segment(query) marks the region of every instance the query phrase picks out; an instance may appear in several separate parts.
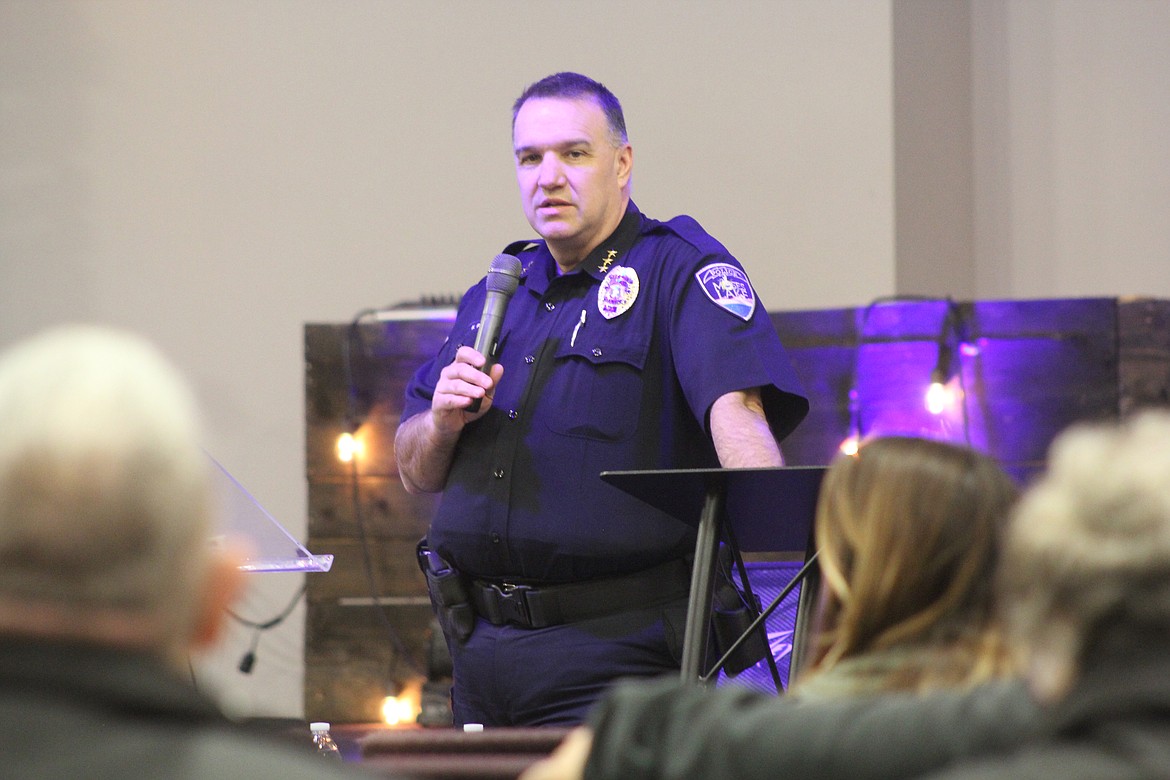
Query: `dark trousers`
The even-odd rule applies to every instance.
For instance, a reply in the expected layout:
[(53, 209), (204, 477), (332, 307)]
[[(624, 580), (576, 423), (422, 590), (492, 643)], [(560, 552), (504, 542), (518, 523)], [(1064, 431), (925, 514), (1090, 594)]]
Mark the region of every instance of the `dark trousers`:
[(453, 709), (455, 725), (478, 723), (488, 726), (568, 726), (582, 723), (594, 703), (616, 679), (628, 677), (651, 677), (678, 673), (686, 614), (686, 598), (665, 605), (633, 610), (580, 622), (535, 629), (506, 625), (498, 626), (478, 618), (472, 636), (462, 645), (448, 639), (454, 668)]

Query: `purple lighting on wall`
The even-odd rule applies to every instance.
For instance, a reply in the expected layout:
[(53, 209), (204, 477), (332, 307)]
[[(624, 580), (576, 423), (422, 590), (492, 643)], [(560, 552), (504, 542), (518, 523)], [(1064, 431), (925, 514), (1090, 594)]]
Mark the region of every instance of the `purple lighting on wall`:
[(934, 299), (878, 299), (859, 313), (857, 346), (848, 403), (850, 416), (848, 434), (839, 447), (842, 453), (853, 454), (864, 439), (887, 435), (908, 435), (972, 444), (968, 413), (969, 364), (978, 351), (967, 344), (963, 319), (957, 305), (948, 298)]

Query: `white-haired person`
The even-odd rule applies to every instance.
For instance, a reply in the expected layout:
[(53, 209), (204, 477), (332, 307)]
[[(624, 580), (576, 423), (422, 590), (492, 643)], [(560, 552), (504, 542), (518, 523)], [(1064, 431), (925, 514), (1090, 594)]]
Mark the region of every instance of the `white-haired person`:
[(999, 579), (1006, 624), (1020, 655), (1029, 689), (1044, 709), (1039, 734), (1023, 749), (1006, 756), (983, 758), (939, 775), (950, 780), (987, 780), (1013, 778), (1170, 778), (1170, 412), (1150, 410), (1137, 415), (1121, 425), (1081, 425), (1062, 434), (1051, 449), (1046, 475), (1024, 498), (1007, 535)]
[(0, 723), (3, 776), (17, 778), (316, 778), (366, 776), (350, 765), (331, 766), (311, 753), (260, 736), (233, 723), (190, 683), (189, 657), (215, 642), (241, 584), (238, 557), (211, 544), (213, 529), (211, 485), (191, 391), (172, 365), (147, 341), (125, 332), (93, 326), (63, 326), (18, 343), (0, 354)]

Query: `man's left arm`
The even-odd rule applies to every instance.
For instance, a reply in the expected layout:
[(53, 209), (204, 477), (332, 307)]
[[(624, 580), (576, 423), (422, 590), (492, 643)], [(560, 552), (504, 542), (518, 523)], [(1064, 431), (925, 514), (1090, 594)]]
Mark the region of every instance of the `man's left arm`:
[(712, 437), (720, 463), (724, 468), (773, 467), (784, 465), (782, 453), (769, 425), (763, 406), (760, 388), (756, 387), (745, 390), (733, 391), (720, 396), (711, 406), (709, 423)]

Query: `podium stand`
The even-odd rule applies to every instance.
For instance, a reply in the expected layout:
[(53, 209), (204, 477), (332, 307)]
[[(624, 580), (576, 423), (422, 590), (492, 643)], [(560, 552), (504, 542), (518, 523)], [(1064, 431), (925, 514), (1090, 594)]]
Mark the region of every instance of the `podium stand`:
[(238, 568), (244, 571), (265, 572), (327, 572), (331, 568), (334, 556), (330, 554), (313, 555), (274, 518), (257, 501), (218, 461), (209, 455), (214, 494), (220, 503), (220, 514), (224, 519), (224, 534), (242, 539), (248, 546), (248, 556)]
[[(807, 557), (812, 547), (811, 533), (819, 490), (826, 466), (734, 469), (698, 469), (601, 472), (602, 480), (698, 529), (680, 674), (685, 683), (699, 682), (707, 648), (718, 547), (724, 529), (739, 552), (782, 552)], [(803, 649), (807, 609), (814, 601), (808, 582), (801, 592), (790, 669), (795, 669)]]

